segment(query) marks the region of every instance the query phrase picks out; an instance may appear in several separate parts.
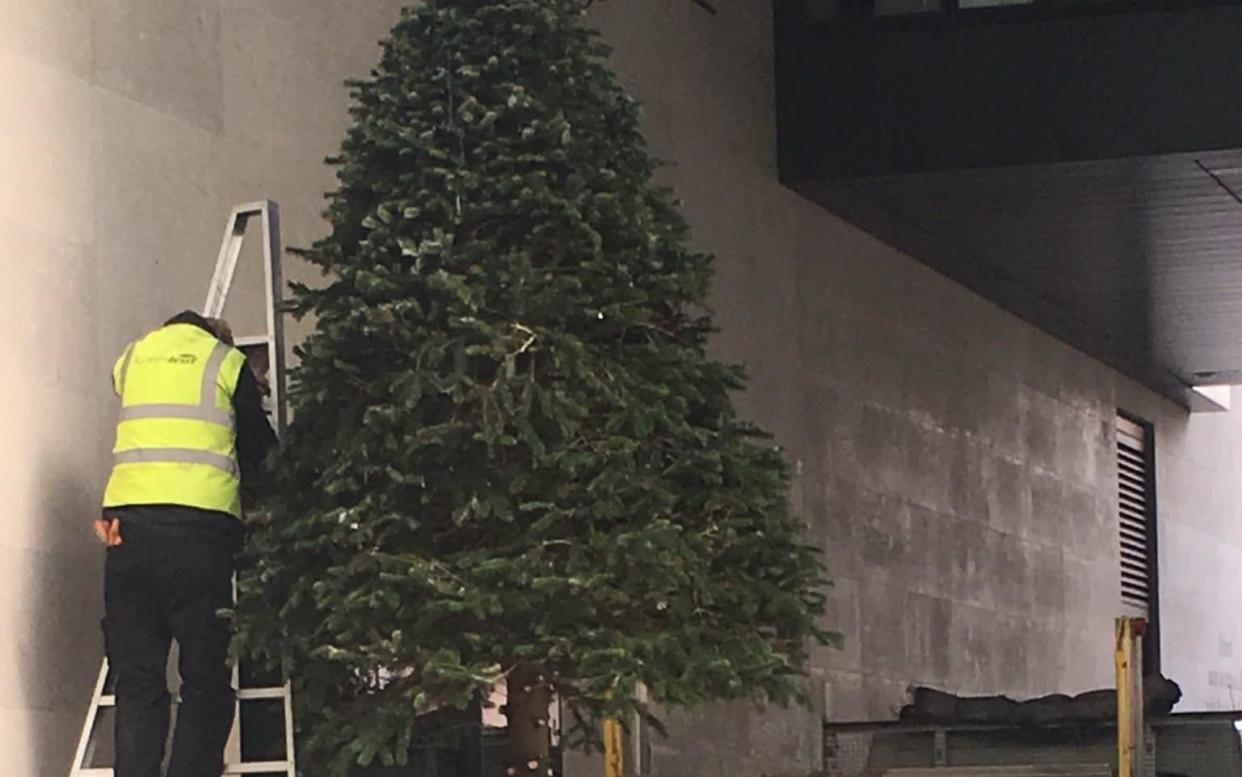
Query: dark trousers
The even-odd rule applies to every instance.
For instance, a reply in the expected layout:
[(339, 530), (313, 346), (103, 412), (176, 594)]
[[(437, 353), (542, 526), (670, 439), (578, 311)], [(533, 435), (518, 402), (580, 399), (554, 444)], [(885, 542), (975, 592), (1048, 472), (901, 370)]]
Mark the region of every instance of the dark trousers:
[(121, 520), (122, 545), (108, 550), (105, 568), (105, 643), (110, 665), (115, 676), (116, 712), (116, 752), (115, 777), (159, 777), (170, 723), (170, 700), (166, 672), (171, 640), (178, 641), (182, 684), (168, 777), (219, 777), (223, 767), (223, 752), (234, 715), (235, 699), (228, 662), (229, 629), (217, 612), (232, 605), (232, 576), (240, 540), (240, 525), (232, 516), (176, 506), (141, 506), (109, 511)]

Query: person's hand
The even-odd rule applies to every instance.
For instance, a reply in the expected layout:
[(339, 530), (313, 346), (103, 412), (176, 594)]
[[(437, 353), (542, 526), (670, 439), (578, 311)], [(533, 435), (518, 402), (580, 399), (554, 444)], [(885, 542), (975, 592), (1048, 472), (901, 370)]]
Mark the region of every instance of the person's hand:
[(99, 518), (94, 523), (94, 527), (96, 534), (105, 545), (110, 548), (120, 546), (122, 542), (120, 522), (120, 518)]

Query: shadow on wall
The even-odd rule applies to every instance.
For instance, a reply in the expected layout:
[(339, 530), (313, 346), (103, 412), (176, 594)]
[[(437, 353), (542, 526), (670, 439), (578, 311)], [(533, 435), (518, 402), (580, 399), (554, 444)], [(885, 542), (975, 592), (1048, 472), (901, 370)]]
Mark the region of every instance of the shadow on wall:
[[(22, 544), (29, 549), (29, 562), (22, 570), (19, 588), (26, 623), (18, 638), (18, 673), (21, 683), (18, 706), (28, 711), (29, 729), (26, 736), (29, 762), (37, 767), (32, 777), (61, 777), (68, 773), (101, 660), (102, 571), (103, 551), (95, 546), (91, 526), (101, 474), (93, 471), (96, 451), (66, 447), (49, 455), (46, 451), (38, 463), (36, 483), (40, 513), (27, 523), (35, 534)], [(89, 442), (94, 438), (86, 429), (77, 442)]]

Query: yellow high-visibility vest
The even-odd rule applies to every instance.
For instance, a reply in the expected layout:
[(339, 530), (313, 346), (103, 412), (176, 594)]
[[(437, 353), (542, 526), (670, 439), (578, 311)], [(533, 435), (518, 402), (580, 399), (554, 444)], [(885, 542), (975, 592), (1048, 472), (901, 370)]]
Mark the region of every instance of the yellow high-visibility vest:
[(104, 497), (104, 508), (133, 505), (172, 504), (222, 512), (241, 517), (240, 474), (237, 459), (233, 397), (245, 359), (242, 353), (192, 324), (174, 324), (154, 331), (129, 346), (117, 360), (113, 370), (113, 385), (121, 401), (114, 451), (114, 464)]

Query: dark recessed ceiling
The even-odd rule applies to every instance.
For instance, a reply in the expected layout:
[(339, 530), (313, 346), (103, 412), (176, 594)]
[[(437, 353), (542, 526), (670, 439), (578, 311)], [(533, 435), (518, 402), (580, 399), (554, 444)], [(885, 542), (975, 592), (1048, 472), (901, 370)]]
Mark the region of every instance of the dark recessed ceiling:
[(928, 173), (796, 185), (799, 190), (888, 242), (1085, 351), (1129, 373), (1166, 394), (1191, 404), (1186, 385), (1219, 382), (1242, 383), (1242, 206), (1226, 188), (1242, 193), (1242, 151), (1206, 154)]
[(804, 0), (775, 0), (778, 128), (781, 178), (786, 184), (1043, 329), (1184, 404), (1203, 406), (1191, 385), (1242, 381), (1242, 205), (1230, 191), (1242, 193), (1242, 103), (1237, 98), (1242, 76), (1242, 3), (1216, 5), (1158, 0), (1100, 14), (1077, 14), (1078, 4), (1041, 3), (979, 15), (950, 0), (925, 4), (951, 10), (899, 19), (877, 18), (870, 0), (840, 0), (838, 8), (860, 10), (816, 25)]

